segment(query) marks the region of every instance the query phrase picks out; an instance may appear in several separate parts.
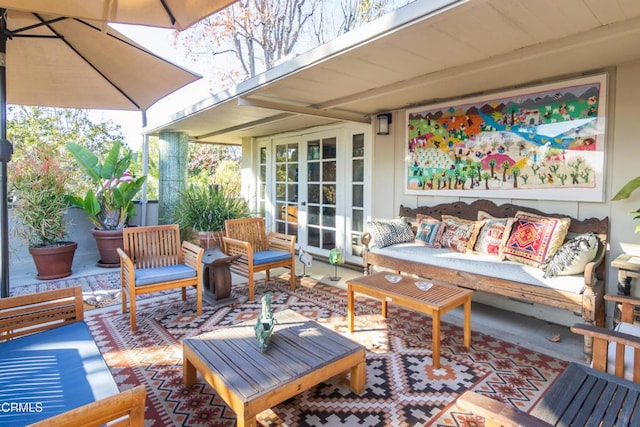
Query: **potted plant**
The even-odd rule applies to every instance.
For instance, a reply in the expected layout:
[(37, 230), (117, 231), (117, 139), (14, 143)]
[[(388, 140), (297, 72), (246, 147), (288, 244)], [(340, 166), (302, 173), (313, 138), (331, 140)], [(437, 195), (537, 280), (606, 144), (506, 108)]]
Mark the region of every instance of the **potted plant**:
[(223, 229), (225, 220), (245, 217), (249, 216), (250, 212), (246, 201), (238, 195), (221, 185), (207, 185), (195, 184), (180, 193), (178, 202), (173, 211), (173, 220), (184, 230), (191, 230), (197, 234), (200, 242), (200, 246), (206, 249), (220, 245), (220, 236)]
[(67, 224), (65, 217), (68, 206), (66, 196), (67, 191), (65, 179), (67, 175), (62, 171), (58, 162), (52, 158), (44, 160), (28, 157), (21, 161), (17, 161), (10, 164), (11, 177), (10, 190), (15, 200), (13, 211), (18, 220), (15, 232), (27, 241), (38, 273), (37, 278), (43, 280), (50, 280), (66, 277), (72, 274), (72, 265), (77, 243), (68, 241)]
[(83, 197), (71, 195), (68, 198), (70, 205), (82, 208), (96, 227), (91, 231), (96, 239), (101, 258), (97, 265), (105, 267), (119, 267), (119, 258), (116, 251), (117, 247), (122, 247), (122, 230), (126, 225), (128, 217), (135, 214), (133, 199), (142, 187), (146, 177), (134, 177), (131, 172), (132, 154), (129, 150), (123, 149), (121, 142), (116, 141), (102, 160), (87, 148), (75, 143), (67, 143), (66, 146), (81, 168), (90, 179), (92, 184)]

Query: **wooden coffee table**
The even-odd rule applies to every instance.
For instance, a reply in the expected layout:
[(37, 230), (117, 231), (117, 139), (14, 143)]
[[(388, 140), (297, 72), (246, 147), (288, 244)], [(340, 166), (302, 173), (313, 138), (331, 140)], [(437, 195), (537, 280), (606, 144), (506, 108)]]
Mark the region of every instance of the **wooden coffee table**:
[(274, 313), (278, 323), (265, 352), (261, 353), (255, 338), (254, 321), (228, 327), (183, 340), (183, 382), (187, 387), (195, 384), (198, 371), (237, 415), (237, 426), (256, 426), (256, 415), (330, 378), (350, 371), (350, 389), (359, 395), (364, 392), (366, 381), (365, 347), (333, 331), (290, 310)]
[[(353, 333), (355, 316), (354, 305), (354, 292), (360, 293), (380, 300), (382, 307), (382, 317), (387, 318), (387, 302), (432, 316), (432, 351), (433, 367), (436, 369), (440, 368), (440, 321), (441, 315), (458, 306), (464, 305), (464, 345), (468, 348), (471, 344), (471, 298), (473, 291), (437, 282), (405, 276), (397, 283), (392, 283), (384, 278), (391, 273), (382, 272), (351, 279), (346, 282), (348, 288), (347, 293), (349, 331)], [(433, 287), (427, 291), (420, 290), (416, 285), (416, 281), (428, 281), (433, 283)]]

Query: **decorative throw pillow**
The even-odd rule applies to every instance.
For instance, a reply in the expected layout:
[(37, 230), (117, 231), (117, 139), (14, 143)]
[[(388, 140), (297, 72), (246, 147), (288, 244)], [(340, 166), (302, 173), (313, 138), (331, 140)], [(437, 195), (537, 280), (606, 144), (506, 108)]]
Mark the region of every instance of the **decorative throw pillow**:
[(434, 247), (436, 248), (440, 247), (440, 240), (445, 227), (443, 223), (434, 218), (428, 217), (423, 217), (418, 225), (415, 242), (430, 247)]
[(544, 278), (566, 275), (571, 275), (583, 273), (587, 264), (593, 260), (598, 250), (599, 240), (595, 233), (588, 233), (579, 235), (563, 244), (551, 257), (547, 258), (541, 267), (544, 271)]
[(504, 248), (508, 240), (513, 222), (513, 218), (497, 218), (492, 216), (486, 212), (482, 211), (478, 211), (478, 220), (485, 221), (479, 233), (474, 246), (474, 251), (480, 253), (502, 257)]
[(514, 222), (511, 233), (504, 250), (504, 257), (510, 260), (533, 266), (538, 267), (549, 257), (553, 255), (562, 244), (570, 226), (571, 218), (556, 218), (540, 216), (524, 212), (517, 212), (515, 216)]
[(367, 228), (371, 235), (375, 244), (381, 248), (395, 244), (414, 241), (414, 235), (409, 224), (402, 219), (382, 220), (384, 219), (367, 221)]
[(482, 221), (474, 221), (458, 218), (453, 216), (443, 215), (442, 220), (445, 226), (444, 231), (440, 240), (441, 247), (445, 248), (449, 248), (462, 253), (472, 250), (479, 231), (483, 223)]

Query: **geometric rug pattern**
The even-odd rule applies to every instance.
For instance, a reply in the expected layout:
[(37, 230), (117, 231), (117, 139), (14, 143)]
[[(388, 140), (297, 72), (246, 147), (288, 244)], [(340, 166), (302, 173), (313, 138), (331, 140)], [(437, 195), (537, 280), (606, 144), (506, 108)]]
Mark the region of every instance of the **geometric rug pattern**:
[(472, 332), (472, 347), (464, 348), (462, 328), (442, 322), (441, 369), (432, 369), (431, 336), (431, 321), (429, 317), (389, 304), (388, 319), (381, 318), (379, 302), (362, 296), (356, 296), (356, 321), (354, 334), (347, 333), (346, 292), (333, 286), (318, 284), (311, 288), (300, 286), (292, 292), (284, 280), (257, 281), (255, 301), (246, 301), (247, 285), (234, 286), (232, 291), (240, 302), (224, 307), (203, 306), (203, 316), (196, 316), (194, 295), (189, 292), (187, 302), (181, 301), (179, 292), (171, 293), (160, 301), (148, 299), (138, 305), (138, 332), (130, 333), (129, 316), (121, 314), (118, 307), (87, 313), (86, 320), (121, 391), (142, 383), (147, 389), (146, 425), (235, 426), (235, 415), (199, 374), (196, 385), (188, 388), (182, 384), (182, 339), (216, 329), (256, 319), (261, 310), (260, 295), (271, 291), (273, 311), (291, 309), (366, 346), (366, 389), (362, 395), (355, 395), (341, 376), (329, 380), (261, 414), (258, 420), (264, 426), (427, 426), (463, 426), (482, 425), (483, 421), (455, 409), (455, 400), (464, 390), (472, 389), (526, 411), (531, 409), (568, 363), (483, 334)]

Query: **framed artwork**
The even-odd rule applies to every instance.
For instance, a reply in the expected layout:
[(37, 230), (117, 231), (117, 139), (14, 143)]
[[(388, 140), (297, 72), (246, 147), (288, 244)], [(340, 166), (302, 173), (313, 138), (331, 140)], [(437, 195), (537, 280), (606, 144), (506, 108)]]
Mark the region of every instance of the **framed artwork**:
[(602, 201), (604, 194), (604, 166), (606, 115), (607, 73), (571, 80), (416, 108), (407, 111), (405, 193), (423, 195), (431, 194), (491, 198), (507, 198), (553, 200)]

